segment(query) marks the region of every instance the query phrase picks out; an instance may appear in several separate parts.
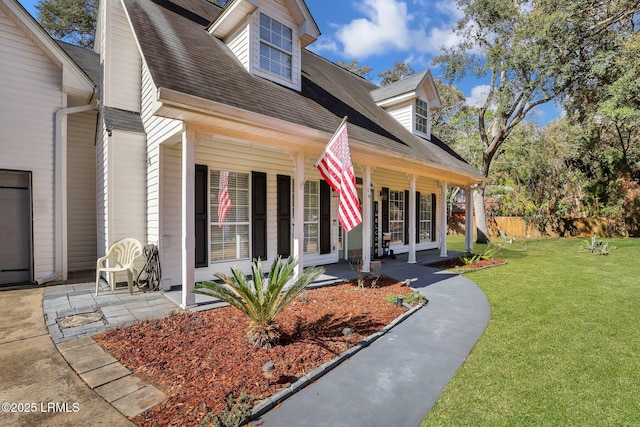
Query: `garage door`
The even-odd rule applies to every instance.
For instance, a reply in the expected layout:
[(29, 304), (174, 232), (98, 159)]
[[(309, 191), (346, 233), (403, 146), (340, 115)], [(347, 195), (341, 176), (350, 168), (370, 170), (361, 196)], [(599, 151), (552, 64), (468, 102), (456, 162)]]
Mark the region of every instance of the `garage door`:
[(0, 286), (32, 281), (31, 268), (32, 264), (31, 255), (31, 177), (30, 172), (0, 171)]

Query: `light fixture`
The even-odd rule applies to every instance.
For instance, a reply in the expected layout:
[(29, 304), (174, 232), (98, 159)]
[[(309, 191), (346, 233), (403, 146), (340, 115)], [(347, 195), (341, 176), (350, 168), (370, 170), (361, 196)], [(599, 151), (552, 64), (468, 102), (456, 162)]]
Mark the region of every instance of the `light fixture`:
[(270, 383), (270, 382), (273, 377), (273, 373), (275, 369), (275, 366), (270, 360), (263, 365), (262, 369), (264, 377), (267, 379), (267, 384), (269, 387)]
[(105, 125), (105, 130), (107, 133), (110, 138), (112, 135), (112, 130), (113, 130), (112, 126), (108, 125), (106, 127)]
[(342, 333), (345, 337), (347, 344), (347, 350), (350, 346), (350, 339), (352, 335), (352, 329), (348, 327), (345, 327), (342, 331)]

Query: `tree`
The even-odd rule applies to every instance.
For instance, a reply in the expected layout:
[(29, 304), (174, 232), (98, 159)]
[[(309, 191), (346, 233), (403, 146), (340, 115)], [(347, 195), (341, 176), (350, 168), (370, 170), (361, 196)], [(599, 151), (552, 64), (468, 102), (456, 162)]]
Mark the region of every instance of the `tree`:
[(84, 47), (92, 48), (94, 43), (97, 12), (98, 6), (98, 0), (40, 0), (36, 7), (38, 11), (38, 20), (44, 29), (54, 38), (66, 41), (73, 44)]
[[(481, 172), (488, 177), (492, 161), (517, 126), (538, 106), (555, 99), (584, 93), (590, 86), (589, 72), (593, 57), (611, 47), (608, 41), (622, 31), (621, 23), (636, 16), (640, 0), (617, 0), (606, 2), (598, 0), (532, 0), (528, 1), (498, 0), (458, 0), (458, 4), (464, 15), (455, 28), (460, 41), (451, 48), (443, 48), (444, 54), (436, 58), (435, 62), (444, 66), (445, 76), (450, 80), (461, 79), (468, 73), (481, 78), (488, 78), (488, 91), (486, 99), (476, 112), (478, 130), (482, 146)], [(474, 201), (479, 243), (489, 242), (484, 199), (484, 189), (480, 188), (475, 193)]]
[(399, 61), (396, 61), (393, 68), (388, 70), (383, 71), (377, 76), (381, 79), (380, 86), (384, 86), (400, 80), (404, 78), (415, 74), (415, 72), (411, 65), (407, 63)]
[(439, 77), (434, 80), (441, 104), (440, 108), (432, 111), (430, 116), (432, 133), (436, 135), (445, 142), (450, 143), (455, 140), (454, 135), (457, 132), (453, 125), (454, 118), (465, 106), (466, 99), (463, 93), (458, 88), (453, 85), (444, 83)]
[(358, 64), (358, 60), (354, 57), (348, 64), (343, 61), (339, 61), (335, 64), (365, 79), (369, 80), (369, 74), (371, 73), (372, 69), (370, 66), (365, 64), (361, 65)]

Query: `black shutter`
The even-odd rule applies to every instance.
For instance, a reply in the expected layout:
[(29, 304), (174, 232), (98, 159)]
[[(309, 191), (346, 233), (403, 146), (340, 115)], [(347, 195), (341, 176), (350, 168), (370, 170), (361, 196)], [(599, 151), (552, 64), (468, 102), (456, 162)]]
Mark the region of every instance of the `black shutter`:
[(437, 216), (436, 195), (437, 194), (432, 193), (431, 196), (431, 241), (436, 241), (436, 230), (437, 222), (436, 220)]
[(415, 211), (416, 217), (416, 230), (415, 239), (416, 244), (420, 243), (420, 192), (416, 192), (416, 207)]
[(207, 239), (208, 209), (208, 167), (205, 165), (195, 165), (195, 267), (208, 267), (208, 253), (207, 249), (208, 245)]
[(291, 176), (277, 175), (277, 253), (283, 257), (289, 257), (291, 254)]
[(389, 188), (382, 187), (382, 233), (389, 233), (389, 205), (390, 201), (389, 192)]
[(320, 225), (319, 223), (320, 231), (320, 254), (326, 254), (331, 252), (331, 189), (327, 182), (321, 179), (320, 184)]
[(404, 244), (408, 245), (409, 243), (409, 218), (410, 214), (409, 209), (409, 191), (405, 189), (404, 194)]
[(260, 172), (252, 172), (252, 220), (251, 224), (252, 254), (252, 258), (266, 260), (267, 258), (267, 177), (266, 173)]

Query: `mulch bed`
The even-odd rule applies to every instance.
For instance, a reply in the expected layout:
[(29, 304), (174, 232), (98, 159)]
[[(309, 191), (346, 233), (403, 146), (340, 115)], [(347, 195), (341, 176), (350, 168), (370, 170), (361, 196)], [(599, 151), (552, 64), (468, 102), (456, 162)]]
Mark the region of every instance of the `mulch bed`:
[(496, 259), (480, 260), (472, 264), (464, 264), (464, 262), (457, 258), (438, 262), (427, 264), (429, 267), (433, 267), (448, 270), (452, 269), (459, 270), (463, 272), (468, 271), (473, 271), (488, 267), (502, 265), (506, 263), (506, 261), (501, 259)]
[[(249, 320), (235, 308), (227, 307), (199, 313), (184, 312), (164, 318), (115, 329), (94, 337), (103, 348), (135, 373), (164, 391), (168, 396), (167, 401), (132, 419), (139, 426), (195, 425), (211, 411), (216, 414), (225, 409), (226, 395), (238, 396), (244, 390), (257, 402), (288, 386), (300, 377), (332, 359), (352, 345), (381, 329), (408, 309), (385, 302), (386, 295), (408, 294), (411, 289), (394, 279), (382, 277), (377, 283), (377, 288), (360, 288), (351, 283), (305, 291), (276, 318), (282, 333), (282, 345), (269, 350), (257, 349), (248, 344), (245, 335)], [(273, 378), (268, 384), (262, 371), (263, 365), (270, 361), (276, 366)], [(342, 332), (345, 327), (350, 327), (353, 333), (348, 344)]]

